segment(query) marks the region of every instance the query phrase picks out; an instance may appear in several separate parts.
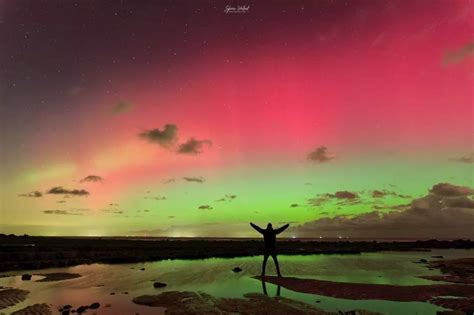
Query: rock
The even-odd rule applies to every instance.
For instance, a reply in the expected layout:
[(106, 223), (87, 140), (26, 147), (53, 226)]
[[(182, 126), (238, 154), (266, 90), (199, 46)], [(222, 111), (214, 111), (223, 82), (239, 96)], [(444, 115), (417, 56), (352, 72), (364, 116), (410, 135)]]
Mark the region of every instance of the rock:
[(421, 278), (437, 281), (442, 281), (455, 283), (468, 284), (474, 284), (474, 258), (459, 258), (461, 259), (447, 260), (437, 260), (429, 262), (428, 268), (434, 269), (440, 269), (442, 275), (421, 276)]
[(147, 270), (144, 268), (139, 269), (142, 271), (143, 271)]
[(73, 307), (70, 305), (66, 305), (61, 308), (64, 310), (70, 309)]
[(124, 292), (122, 293), (126, 295), (130, 294), (126, 291)]
[(21, 280), (22, 280), (26, 281), (31, 280), (32, 276), (31, 274), (24, 274), (21, 276)]
[(89, 309), (96, 309), (100, 308), (100, 303), (96, 302), (94, 303), (93, 303), (89, 305)]
[(82, 313), (86, 312), (89, 307), (87, 306), (82, 306), (78, 307), (76, 311), (77, 311), (78, 314), (82, 314)]
[(429, 262), (425, 259), (420, 259), (419, 262), (422, 263), (426, 263)]
[(36, 304), (32, 305), (11, 313), (11, 315), (33, 315), (31, 314), (38, 315), (51, 315), (52, 313), (50, 308), (48, 304), (44, 303), (40, 304)]
[(239, 267), (236, 267), (232, 269), (233, 272), (238, 273), (242, 271), (243, 270)]
[(110, 295), (115, 295), (115, 292), (111, 292)]
[(431, 258), (444, 258), (444, 256), (440, 255), (434, 255), (436, 256), (431, 256)]
[(0, 310), (1, 310), (8, 307), (16, 305), (16, 304), (24, 301), (29, 293), (28, 291), (17, 289), (6, 289), (0, 291)]
[(449, 315), (468, 314), (474, 314), (474, 294), (473, 297), (461, 299), (459, 298), (448, 298), (438, 297), (431, 299), (430, 303), (440, 306), (446, 309), (450, 309), (458, 313), (444, 313)]
[(158, 282), (154, 282), (153, 286), (155, 287), (153, 288), (162, 288), (167, 286), (167, 284), (165, 283)]

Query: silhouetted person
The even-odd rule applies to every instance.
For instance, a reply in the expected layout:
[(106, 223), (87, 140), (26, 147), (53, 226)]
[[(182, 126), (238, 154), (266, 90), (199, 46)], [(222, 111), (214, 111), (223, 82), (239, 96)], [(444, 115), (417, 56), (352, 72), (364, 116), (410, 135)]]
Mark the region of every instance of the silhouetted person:
[(282, 232), (287, 228), (288, 228), (289, 224), (287, 224), (275, 230), (273, 230), (271, 223), (268, 223), (267, 228), (263, 229), (252, 223), (249, 223), (253, 228), (263, 235), (264, 239), (264, 258), (262, 268), (262, 276), (265, 276), (265, 272), (267, 260), (269, 256), (272, 256), (275, 264), (278, 276), (281, 277), (281, 275), (277, 258), (276, 247), (276, 235)]

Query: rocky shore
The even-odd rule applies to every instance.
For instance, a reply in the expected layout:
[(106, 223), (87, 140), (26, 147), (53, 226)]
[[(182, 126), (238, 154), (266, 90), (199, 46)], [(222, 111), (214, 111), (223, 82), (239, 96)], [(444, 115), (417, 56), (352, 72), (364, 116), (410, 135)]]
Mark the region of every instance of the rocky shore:
[(348, 312), (343, 312), (335, 313), (327, 312), (305, 303), (282, 297), (269, 297), (265, 295), (257, 293), (251, 293), (244, 295), (244, 298), (218, 298), (202, 292), (191, 292), (170, 291), (155, 295), (145, 295), (134, 298), (133, 302), (140, 305), (145, 305), (153, 307), (166, 307), (165, 314), (170, 315), (215, 314), (250, 314), (273, 315), (303, 315), (307, 314), (312, 315), (375, 315), (382, 314), (359, 310), (355, 310)]
[(1, 310), (14, 305), (23, 301), (24, 301), (29, 293), (28, 291), (18, 289), (10, 288), (6, 288), (4, 289), (0, 289), (0, 312), (2, 311)]
[[(167, 259), (192, 259), (216, 257), (236, 257), (261, 255), (264, 242), (257, 240), (163, 240), (96, 238), (71, 238), (49, 237), (13, 236), (2, 235), (0, 239), (0, 272), (16, 270), (28, 270), (96, 263), (125, 263), (151, 261)], [(349, 241), (327, 242), (296, 240), (281, 240), (278, 244), (279, 253), (289, 255), (334, 254), (358, 254), (362, 252), (391, 251), (405, 251), (455, 248), (460, 249), (469, 249), (474, 248), (474, 242), (469, 240), (441, 241), (434, 240), (409, 242), (377, 242)]]

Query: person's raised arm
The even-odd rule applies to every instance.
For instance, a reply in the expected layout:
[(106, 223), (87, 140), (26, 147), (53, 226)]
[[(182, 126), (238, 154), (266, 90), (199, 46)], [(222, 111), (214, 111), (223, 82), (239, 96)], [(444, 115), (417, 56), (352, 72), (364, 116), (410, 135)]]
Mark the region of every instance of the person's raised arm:
[(264, 230), (256, 225), (252, 223), (250, 223), (251, 226), (260, 233), (264, 234), (262, 233), (264, 233)]
[(289, 227), (289, 224), (287, 224), (275, 230), (275, 234), (278, 234), (282, 232)]

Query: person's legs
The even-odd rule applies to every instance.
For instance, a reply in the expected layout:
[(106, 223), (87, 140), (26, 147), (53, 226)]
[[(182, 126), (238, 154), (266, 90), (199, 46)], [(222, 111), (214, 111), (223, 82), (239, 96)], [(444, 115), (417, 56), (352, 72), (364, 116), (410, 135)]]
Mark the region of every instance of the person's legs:
[(267, 260), (269, 255), (266, 253), (265, 252), (264, 256), (262, 268), (262, 271), (261, 275), (264, 276), (265, 276), (265, 272)]
[(277, 273), (277, 274), (280, 278), (282, 276), (280, 272), (279, 264), (278, 262), (276, 253), (273, 253), (272, 256), (273, 259), (276, 267)]

